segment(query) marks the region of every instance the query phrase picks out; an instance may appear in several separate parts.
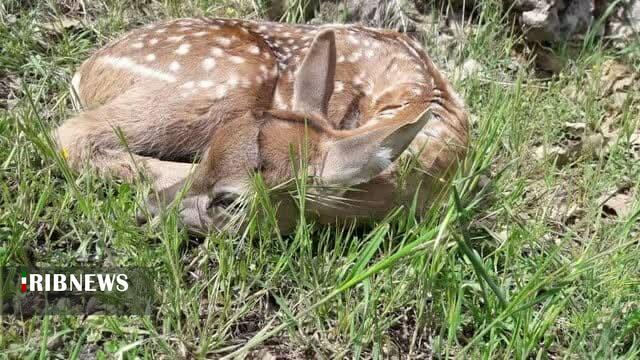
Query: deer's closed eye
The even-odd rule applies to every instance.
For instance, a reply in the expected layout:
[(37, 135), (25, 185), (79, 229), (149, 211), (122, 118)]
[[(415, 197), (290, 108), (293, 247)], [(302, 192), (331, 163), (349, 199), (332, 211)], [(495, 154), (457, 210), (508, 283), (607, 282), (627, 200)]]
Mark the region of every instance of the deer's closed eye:
[(404, 106), (403, 104), (398, 104), (394, 105), (388, 105), (379, 110), (377, 114), (379, 116), (387, 116), (395, 114), (396, 111)]
[(219, 207), (228, 208), (232, 206), (236, 201), (238, 199), (238, 195), (234, 193), (230, 192), (222, 192), (215, 194), (208, 205), (208, 209), (211, 209), (213, 207)]

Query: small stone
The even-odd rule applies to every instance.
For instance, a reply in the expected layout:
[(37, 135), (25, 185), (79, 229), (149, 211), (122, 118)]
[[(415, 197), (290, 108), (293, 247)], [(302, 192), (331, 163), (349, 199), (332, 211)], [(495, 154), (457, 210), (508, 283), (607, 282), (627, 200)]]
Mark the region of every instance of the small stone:
[(465, 80), (472, 77), (476, 77), (483, 72), (484, 66), (474, 59), (465, 60), (460, 69), (456, 73), (456, 77), (460, 80)]

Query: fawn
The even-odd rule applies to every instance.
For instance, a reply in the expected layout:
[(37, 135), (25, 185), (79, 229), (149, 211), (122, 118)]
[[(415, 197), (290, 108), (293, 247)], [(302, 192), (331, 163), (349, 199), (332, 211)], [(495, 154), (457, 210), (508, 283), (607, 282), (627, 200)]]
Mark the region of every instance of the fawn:
[[(468, 116), (461, 99), (416, 41), (399, 32), (348, 25), (295, 25), (227, 19), (178, 19), (137, 29), (96, 52), (80, 66), (71, 83), (85, 111), (61, 124), (54, 134), (58, 147), (75, 170), (88, 164), (103, 174), (130, 181), (142, 174), (149, 177), (158, 196), (148, 198), (153, 217), (161, 210), (158, 202), (172, 201), (187, 182), (191, 185), (182, 199), (181, 214), (185, 226), (192, 230), (226, 229), (238, 208), (232, 204), (251, 191), (252, 174), (259, 172), (269, 186), (279, 185), (296, 174), (291, 158), (305, 156), (313, 189), (305, 211), (324, 224), (341, 218), (383, 217), (391, 208), (418, 200), (418, 211), (432, 204), (445, 187), (460, 159), (465, 155), (468, 143)], [(279, 227), (289, 228), (297, 210), (290, 195), (277, 198)], [(400, 182), (398, 158), (402, 153), (415, 155), (417, 166)]]

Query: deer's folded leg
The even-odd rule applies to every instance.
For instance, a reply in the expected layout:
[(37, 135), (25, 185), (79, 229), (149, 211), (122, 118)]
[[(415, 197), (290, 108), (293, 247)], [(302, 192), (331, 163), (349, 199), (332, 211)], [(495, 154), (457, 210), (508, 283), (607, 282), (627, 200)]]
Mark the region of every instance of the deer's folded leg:
[(156, 191), (160, 191), (184, 179), (192, 172), (194, 165), (190, 163), (164, 161), (150, 157), (133, 154), (122, 144), (116, 129), (105, 126), (105, 122), (97, 122), (84, 115), (81, 115), (68, 121), (57, 129), (55, 133), (56, 142), (59, 150), (74, 170), (80, 170), (85, 167), (96, 169), (101, 176), (112, 177), (126, 181), (132, 181), (143, 176), (148, 178)]

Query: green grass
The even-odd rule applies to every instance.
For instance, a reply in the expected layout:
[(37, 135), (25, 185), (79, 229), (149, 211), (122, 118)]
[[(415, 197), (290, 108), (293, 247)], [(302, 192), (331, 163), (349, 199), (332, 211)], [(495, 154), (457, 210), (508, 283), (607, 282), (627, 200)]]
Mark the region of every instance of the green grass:
[[(22, 264), (62, 266), (87, 264), (148, 267), (158, 274), (157, 293), (162, 305), (152, 317), (64, 316), (24, 319), (1, 315), (0, 358), (75, 358), (89, 354), (100, 358), (215, 357), (265, 351), (284, 356), (353, 357), (430, 356), (472, 358), (580, 358), (637, 357), (640, 352), (640, 207), (639, 194), (640, 163), (633, 158), (629, 136), (638, 132), (639, 96), (632, 92), (617, 113), (610, 112), (611, 97), (603, 95), (602, 67), (611, 60), (624, 62), (637, 70), (640, 56), (632, 52), (614, 53), (589, 37), (584, 47), (555, 49), (567, 61), (562, 73), (541, 81), (518, 35), (511, 32), (494, 1), (477, 10), (477, 21), (459, 52), (451, 56), (431, 36), (425, 47), (441, 64), (475, 58), (485, 67), (482, 72), (456, 83), (474, 117), (472, 150), (445, 203), (419, 220), (409, 212), (392, 212), (386, 220), (363, 227), (321, 227), (303, 219), (291, 235), (277, 234), (266, 190), (258, 191), (252, 202), (254, 216), (245, 237), (211, 235), (203, 239), (192, 239), (180, 229), (174, 213), (155, 224), (135, 226), (135, 214), (144, 198), (146, 187), (102, 179), (90, 173), (71, 174), (52, 150), (44, 134), (73, 114), (68, 85), (75, 68), (94, 50), (129, 29), (162, 18), (193, 15), (259, 17), (265, 14), (264, 1), (145, 1), (134, 6), (113, 0), (85, 1), (87, 15), (83, 17), (81, 1), (33, 2), (31, 6), (15, 0), (0, 3), (0, 181), (0, 266)], [(577, 156), (564, 166), (534, 157), (537, 146), (549, 147), (563, 141), (566, 121), (587, 123), (588, 134), (596, 134), (606, 120), (621, 133), (600, 156)], [(634, 197), (627, 215), (603, 216), (601, 197), (627, 184)], [(81, 23), (58, 31), (48, 30), (62, 19), (79, 19)], [(579, 97), (568, 94), (577, 88)]]

